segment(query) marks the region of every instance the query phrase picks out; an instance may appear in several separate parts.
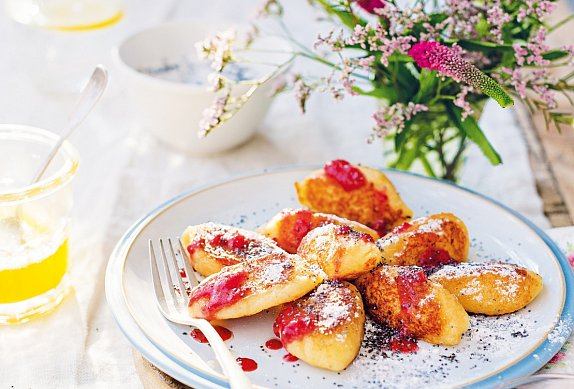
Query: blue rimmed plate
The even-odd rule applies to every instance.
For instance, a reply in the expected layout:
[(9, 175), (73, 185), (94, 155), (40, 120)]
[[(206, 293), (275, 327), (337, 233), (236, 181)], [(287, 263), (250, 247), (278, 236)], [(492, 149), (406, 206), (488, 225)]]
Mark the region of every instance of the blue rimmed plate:
[[(251, 359), (257, 363), (257, 369), (250, 373), (253, 383), (263, 387), (347, 387), (351, 388), (428, 386), (433, 387), (491, 387), (504, 380), (533, 373), (543, 366), (562, 347), (574, 325), (573, 276), (565, 257), (543, 232), (515, 212), (477, 193), (440, 181), (402, 172), (388, 171), (388, 176), (417, 217), (445, 211), (455, 213), (467, 224), (471, 237), (471, 261), (501, 260), (526, 266), (542, 275), (545, 287), (537, 299), (524, 309), (513, 314), (491, 317), (472, 315), (471, 326), (459, 345), (453, 347), (435, 346), (420, 341), (420, 349), (414, 354), (391, 353), (371, 347), (364, 347), (352, 365), (342, 372), (337, 373), (311, 367), (300, 361), (292, 362), (284, 360), (285, 350), (271, 350), (265, 347), (266, 341), (273, 338), (272, 325), (274, 315), (270, 312), (222, 323), (235, 334), (228, 343), (237, 356)], [(124, 235), (111, 256), (106, 273), (106, 292), (109, 305), (122, 331), (143, 356), (169, 375), (190, 386), (215, 388), (227, 386), (208, 345), (196, 342), (190, 335), (190, 328), (167, 322), (156, 309), (148, 266), (147, 239), (179, 236), (187, 225), (211, 221), (254, 229), (285, 207), (298, 207), (293, 184), (310, 172), (311, 168), (281, 168), (229, 180), (180, 195), (157, 208), (141, 219)]]

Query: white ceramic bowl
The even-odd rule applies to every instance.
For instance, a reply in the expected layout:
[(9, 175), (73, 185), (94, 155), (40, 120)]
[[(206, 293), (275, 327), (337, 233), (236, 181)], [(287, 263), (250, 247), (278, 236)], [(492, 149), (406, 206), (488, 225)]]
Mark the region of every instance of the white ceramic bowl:
[[(241, 144), (253, 136), (271, 104), (272, 78), (259, 87), (250, 99), (235, 116), (214, 130), (206, 137), (198, 139), (199, 123), (203, 115), (203, 111), (215, 101), (216, 93), (208, 91), (208, 82), (203, 85), (162, 79), (145, 73), (142, 69), (158, 68), (166, 64), (186, 57), (194, 62), (197, 58), (195, 44), (209, 36), (226, 29), (226, 27), (209, 25), (197, 22), (186, 21), (162, 24), (139, 32), (127, 38), (113, 52), (114, 60), (122, 77), (136, 115), (142, 127), (152, 132), (157, 138), (179, 150), (199, 155), (221, 152)], [(275, 38), (263, 38), (256, 42), (256, 49), (251, 54), (253, 61), (275, 64), (287, 64), (292, 58), (291, 47), (286, 41)], [(274, 66), (258, 65), (256, 79), (265, 78), (275, 70)], [(236, 89), (237, 94), (244, 93), (249, 89), (248, 80)]]

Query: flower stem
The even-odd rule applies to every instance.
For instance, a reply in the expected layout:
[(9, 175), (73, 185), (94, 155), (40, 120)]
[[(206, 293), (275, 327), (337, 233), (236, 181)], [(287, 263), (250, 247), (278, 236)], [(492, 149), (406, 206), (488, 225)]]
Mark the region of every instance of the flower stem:
[[(321, 57), (303, 52), (296, 52), (293, 54), (300, 56), (313, 60), (328, 66), (337, 70), (341, 71), (343, 70), (340, 66)], [(359, 74), (353, 72), (353, 76), (367, 81), (372, 81), (369, 77)]]
[(432, 167), (425, 154), (421, 154), (419, 157), (419, 159), (421, 162), (424, 168), (427, 175), (434, 178), (437, 178), (437, 176)]
[(458, 148), (456, 153), (451, 162), (447, 164), (445, 172), (444, 178), (451, 181), (456, 181), (456, 172), (458, 167), (459, 161), (463, 153), (466, 148), (466, 135), (462, 133), (460, 140)]
[(548, 31), (551, 32), (559, 28), (563, 25), (574, 19), (574, 14), (571, 15), (565, 18), (553, 26), (549, 27)]

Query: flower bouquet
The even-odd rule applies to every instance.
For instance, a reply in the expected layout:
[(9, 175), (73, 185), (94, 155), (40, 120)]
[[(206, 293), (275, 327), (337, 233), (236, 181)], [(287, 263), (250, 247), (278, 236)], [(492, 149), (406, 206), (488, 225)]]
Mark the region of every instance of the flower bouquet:
[[(478, 124), (478, 119), (487, 99), (492, 98), (502, 107), (512, 106), (515, 99), (519, 99), (532, 111), (542, 111), (548, 126), (572, 122), (572, 117), (557, 110), (556, 94), (561, 93), (572, 102), (570, 94), (574, 89), (573, 46), (552, 48), (546, 43), (546, 36), (570, 20), (572, 15), (554, 25), (545, 24), (544, 18), (556, 9), (556, 2), (551, 0), (413, 0), (409, 1), (359, 0), (309, 0), (331, 24), (330, 32), (319, 34), (313, 47), (306, 47), (295, 40), (283, 21), (283, 8), (277, 0), (266, 0), (261, 6), (258, 20), (242, 46), (248, 46), (254, 35), (267, 33), (260, 26), (262, 19), (274, 19), (282, 35), (293, 42), (294, 58), (302, 58), (325, 64), (325, 76), (317, 77), (296, 73), (276, 88), (277, 92), (292, 90), (303, 113), (309, 96), (317, 91), (330, 93), (337, 101), (348, 95), (371, 96), (379, 101), (378, 108), (373, 114), (373, 130), (369, 140), (382, 139), (392, 146), (391, 167), (409, 171), (417, 163), (430, 176), (455, 181), (465, 150), (470, 143), (475, 143), (493, 165), (502, 163), (501, 157), (489, 142)], [(228, 32), (209, 39), (199, 45), (200, 54), (212, 61), (215, 72), (212, 76), (213, 88), (222, 93), (201, 124), (201, 134), (206, 135), (236, 112), (264, 80), (255, 83), (247, 93), (237, 97), (231, 93), (234, 83), (221, 75), (225, 67), (240, 58), (232, 48), (235, 39)], [(552, 75), (551, 68), (570, 66), (570, 71), (559, 78)]]

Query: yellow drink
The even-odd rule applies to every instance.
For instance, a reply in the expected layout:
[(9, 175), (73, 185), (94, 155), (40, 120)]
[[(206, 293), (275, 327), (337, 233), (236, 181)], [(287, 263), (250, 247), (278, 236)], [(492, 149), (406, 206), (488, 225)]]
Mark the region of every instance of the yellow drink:
[(68, 264), (68, 243), (70, 216), (73, 200), (73, 194), (71, 181), (75, 175), (78, 165), (77, 153), (70, 144), (66, 143), (60, 149), (43, 179), (37, 183), (29, 184), (38, 168), (38, 163), (58, 139), (57, 135), (31, 127), (12, 125), (0, 125), (0, 325), (21, 323), (51, 311), (58, 306), (70, 290), (67, 274)]
[(44, 28), (69, 31), (89, 30), (106, 27), (119, 21), (122, 17), (123, 13), (120, 0), (4, 0), (4, 4), (6, 12), (10, 17), (18, 22), (28, 25), (33, 25)]
[(7, 303), (14, 303), (34, 297), (56, 288), (60, 283), (67, 270), (68, 255), (67, 240), (65, 240), (59, 248), (52, 254), (46, 258), (38, 262), (32, 263), (20, 268), (0, 270), (0, 304)]

